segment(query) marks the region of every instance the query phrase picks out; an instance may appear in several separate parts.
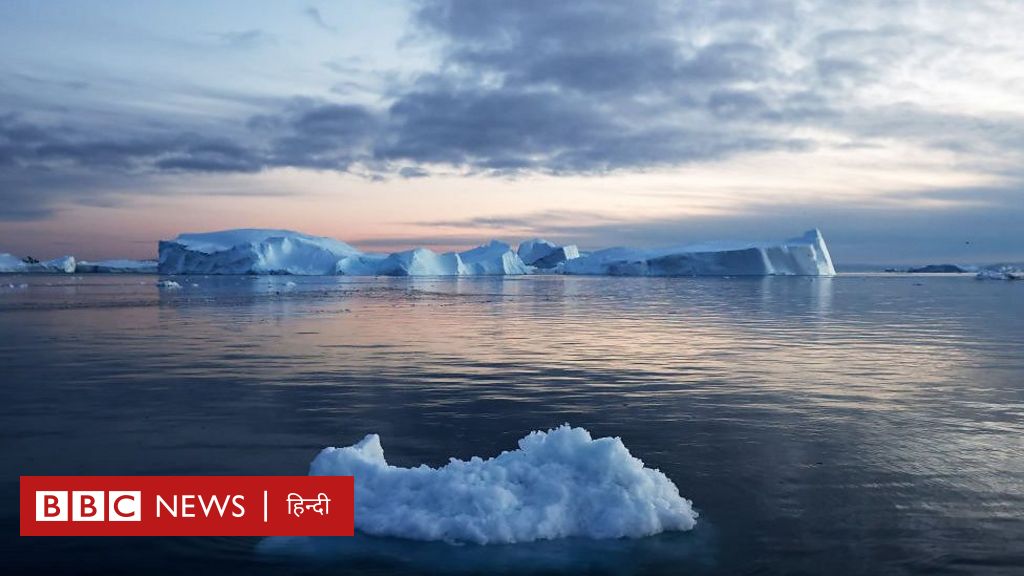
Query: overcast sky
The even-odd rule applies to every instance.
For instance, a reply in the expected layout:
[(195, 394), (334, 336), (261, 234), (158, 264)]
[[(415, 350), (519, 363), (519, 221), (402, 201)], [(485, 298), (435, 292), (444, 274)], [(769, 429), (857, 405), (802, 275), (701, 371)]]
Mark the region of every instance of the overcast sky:
[(0, 252), (49, 257), (69, 253), (84, 257), (154, 257), (157, 240), (188, 231), (238, 227), (288, 228), (337, 237), (368, 250), (464, 247), (495, 237), (512, 242), (538, 235), (591, 248), (622, 244), (652, 246), (718, 239), (781, 239), (820, 226), (838, 263), (1022, 260), (1024, 252), (1024, 3), (1015, 0), (725, 1), (376, 0), (372, 2), (140, 1), (9, 1), (0, 2)]

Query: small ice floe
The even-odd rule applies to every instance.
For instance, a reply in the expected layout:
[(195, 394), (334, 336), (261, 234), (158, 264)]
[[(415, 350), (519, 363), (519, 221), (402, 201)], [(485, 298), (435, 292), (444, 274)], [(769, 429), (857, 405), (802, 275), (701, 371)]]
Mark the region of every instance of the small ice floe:
[(197, 288), (201, 286), (197, 283), (191, 283), (190, 285), (191, 287), (195, 287)]
[(698, 515), (671, 480), (659, 470), (645, 467), (643, 462), (632, 455), (619, 438), (592, 438), (587, 430), (564, 425), (546, 432), (533, 432), (518, 441), (519, 448), (485, 460), (476, 456), (467, 461), (452, 458), (447, 465), (435, 469), (422, 465), (411, 469), (388, 465), (378, 434), (370, 434), (353, 446), (324, 449), (311, 464), (310, 475), (353, 475), (355, 483), (355, 529), (367, 534), (425, 541), (483, 544), (510, 544), (575, 537), (596, 539), (637, 538), (669, 531), (685, 531), (694, 528)]
[(1008, 266), (1003, 266), (996, 268), (984, 269), (978, 272), (976, 276), (977, 279), (986, 280), (1017, 280), (1024, 279), (1024, 271)]
[(180, 289), (181, 285), (177, 282), (172, 280), (161, 280), (155, 284), (160, 288), (171, 290), (176, 289)]
[(289, 281), (284, 284), (286, 289), (292, 289), (296, 287), (298, 285), (293, 281)]

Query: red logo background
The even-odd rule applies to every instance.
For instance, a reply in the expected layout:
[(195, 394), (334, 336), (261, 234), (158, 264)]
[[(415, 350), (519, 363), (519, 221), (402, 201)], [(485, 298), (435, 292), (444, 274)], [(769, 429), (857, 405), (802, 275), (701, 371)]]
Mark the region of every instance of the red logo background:
[[(354, 532), (353, 501), (354, 485), (352, 476), (21, 476), (20, 481), (20, 532), (22, 536), (351, 536)], [(65, 510), (68, 519), (64, 521), (36, 521), (36, 491), (51, 492), (141, 492), (140, 521), (72, 521), (72, 509)], [(307, 507), (296, 517), (288, 501), (289, 494), (300, 495), (312, 504), (321, 492), (329, 499), (324, 516)], [(210, 510), (211, 516), (205, 515), (198, 498), (208, 501), (215, 496), (221, 501), (240, 495), (244, 513), (240, 518), (231, 515), (239, 510), (229, 503), (222, 518), (217, 509)], [(168, 503), (178, 501), (178, 517), (171, 516), (163, 507), (159, 518), (155, 513), (158, 494)], [(196, 517), (182, 517), (184, 495), (194, 495), (192, 512)], [(70, 493), (66, 505), (71, 506)], [(121, 509), (129, 509), (125, 501)]]

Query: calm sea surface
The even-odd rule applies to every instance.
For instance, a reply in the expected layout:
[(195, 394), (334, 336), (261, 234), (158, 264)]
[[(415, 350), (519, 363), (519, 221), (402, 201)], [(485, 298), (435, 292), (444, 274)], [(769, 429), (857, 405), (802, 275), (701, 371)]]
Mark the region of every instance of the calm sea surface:
[[(469, 572), (514, 573), (521, 571), (646, 574), (809, 574), (1024, 574), (1024, 284), (942, 276), (843, 276), (835, 278), (679, 279), (540, 277), (506, 279), (428, 280), (257, 277), (179, 278), (181, 290), (158, 290), (153, 276), (0, 276), (0, 568), (6, 575), (31, 572), (181, 574)], [(380, 434), (391, 465), (444, 464), (449, 457), (494, 456), (530, 431), (566, 423), (587, 428), (594, 436), (620, 436), (635, 456), (666, 473), (701, 514), (696, 530), (626, 541), (565, 541), (485, 548), (367, 538), (312, 541), (309, 554), (285, 558), (265, 553), (256, 538), (18, 538), (16, 501), (18, 475), (113, 474), (303, 474), (321, 447), (354, 443), (371, 431)]]

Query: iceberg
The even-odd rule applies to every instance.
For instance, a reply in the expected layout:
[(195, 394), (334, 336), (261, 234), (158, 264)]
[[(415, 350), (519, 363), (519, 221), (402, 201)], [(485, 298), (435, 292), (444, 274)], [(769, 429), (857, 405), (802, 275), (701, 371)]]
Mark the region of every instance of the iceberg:
[(592, 438), (587, 430), (566, 425), (551, 430), (533, 432), (518, 441), (518, 448), (487, 459), (475, 457), (467, 461), (452, 458), (447, 465), (435, 469), (424, 465), (410, 469), (387, 464), (379, 436), (372, 433), (353, 446), (325, 449), (311, 462), (310, 475), (353, 475), (355, 484), (355, 521), (357, 530), (370, 535), (455, 543), (492, 544), (520, 543), (574, 537), (600, 539), (645, 537), (667, 531), (685, 531), (694, 528), (698, 515), (667, 476), (633, 456), (619, 438)]
[(141, 260), (116, 259), (93, 262), (87, 261), (77, 261), (75, 268), (75, 273), (117, 273), (140, 274), (155, 274), (157, 271), (158, 263), (153, 260)]
[(162, 274), (262, 274), (383, 276), (467, 276), (525, 274), (530, 271), (508, 244), (496, 241), (461, 253), (451, 252), (439, 254), (423, 247), (387, 255), (363, 253), (346, 243), (329, 238), (313, 236), (286, 230), (243, 229), (197, 234), (183, 234), (172, 240), (159, 242), (158, 272)]
[(910, 268), (905, 272), (911, 274), (937, 274), (960, 273), (965, 273), (971, 271), (967, 268), (952, 264), (931, 264), (923, 266)]
[(549, 270), (556, 268), (560, 263), (580, 257), (580, 253), (576, 245), (561, 246), (540, 238), (522, 242), (517, 249), (518, 254), (525, 264), (541, 269)]
[[(730, 275), (803, 275), (830, 276), (835, 274), (830, 255), (820, 232), (814, 229), (801, 237), (777, 243), (708, 244), (656, 250), (613, 248), (582, 255), (575, 245), (561, 246), (543, 239), (528, 240), (514, 250), (508, 244), (495, 240), (467, 251), (438, 253), (423, 247), (387, 254), (364, 253), (341, 241), (287, 230), (261, 229), (240, 229), (205, 233), (179, 235), (176, 239), (160, 241), (157, 271), (162, 274), (261, 274), (387, 276), (498, 276), (527, 274), (539, 272), (577, 274), (675, 276)], [(118, 265), (108, 265), (106, 271), (121, 271)]]
[(821, 231), (815, 229), (807, 232), (802, 236), (779, 243), (715, 243), (669, 248), (644, 250), (627, 248), (614, 248), (602, 250), (567, 261), (563, 267), (566, 274), (626, 276), (753, 276), (787, 275), (810, 276), (835, 276), (835, 270)]
[(981, 270), (976, 274), (976, 278), (980, 280), (1020, 280), (1024, 279), (1024, 271), (1010, 266), (1001, 266), (993, 268), (989, 268)]
[(42, 262), (29, 258), (23, 259), (7, 253), (0, 253), (0, 273), (74, 273), (76, 268), (76, 262), (73, 256), (66, 256)]
[(330, 238), (313, 236), (287, 230), (255, 229), (239, 229), (215, 232), (179, 235), (175, 240), (160, 241), (158, 271), (162, 274), (276, 274), (321, 275), (335, 274), (340, 260), (360, 254), (358, 250), (343, 242)]

